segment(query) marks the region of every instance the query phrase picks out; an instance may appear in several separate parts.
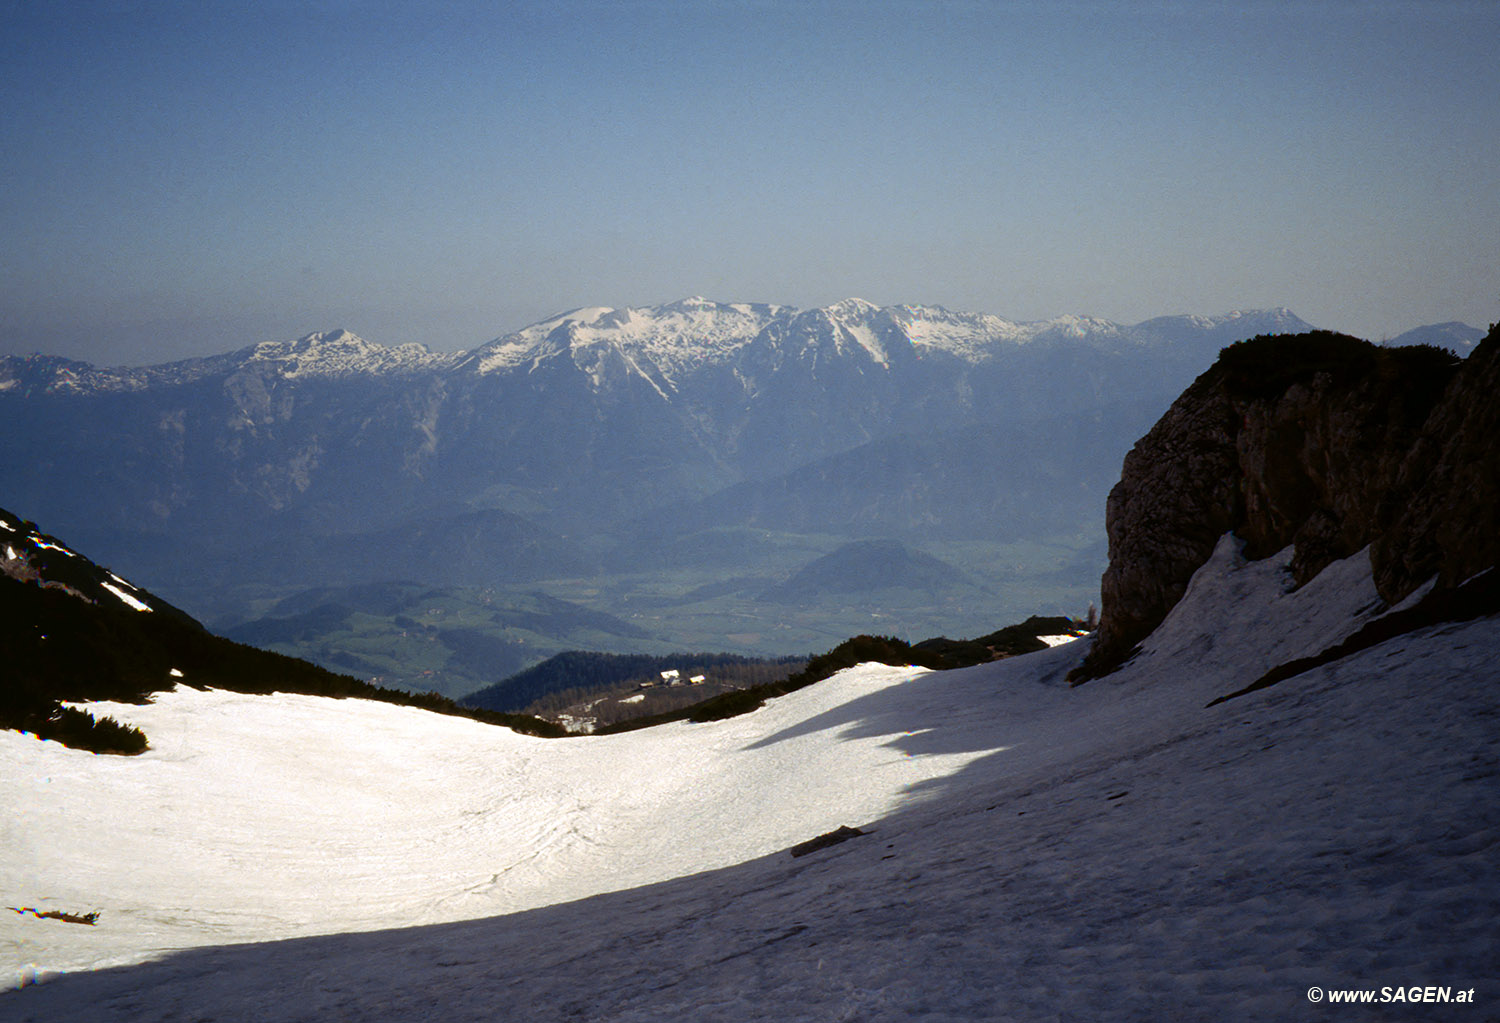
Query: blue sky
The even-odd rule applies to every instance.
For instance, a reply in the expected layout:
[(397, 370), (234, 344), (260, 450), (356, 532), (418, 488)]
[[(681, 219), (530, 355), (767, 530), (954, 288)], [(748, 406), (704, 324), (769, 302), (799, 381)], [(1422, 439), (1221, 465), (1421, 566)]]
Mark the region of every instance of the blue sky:
[(879, 303), (929, 303), (1029, 320), (1076, 312), (1131, 322), (1162, 314), (1285, 305), (1315, 324), (1378, 339), (1420, 324), (1457, 319), (1482, 327), (1500, 317), (1500, 4), (1493, 2), (1024, 2), (569, 0), (554, 3), (0, 0), (0, 352), (50, 351), (103, 364), (154, 363), (343, 325), (374, 341), (465, 349), (556, 312), (583, 305), (648, 305), (692, 295), (816, 306), (854, 295)]

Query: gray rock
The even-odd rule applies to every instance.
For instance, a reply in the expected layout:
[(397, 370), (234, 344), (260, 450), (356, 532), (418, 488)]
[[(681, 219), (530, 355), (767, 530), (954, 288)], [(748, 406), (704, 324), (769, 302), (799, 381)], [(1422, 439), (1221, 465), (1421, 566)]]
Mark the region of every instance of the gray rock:
[(1108, 673), (1121, 664), (1175, 605), (1224, 532), (1232, 530), (1244, 541), (1247, 557), (1261, 558), (1293, 545), (1293, 579), (1301, 586), (1330, 563), (1370, 546), (1380, 594), (1392, 604), (1436, 574), (1441, 586), (1453, 586), (1500, 559), (1494, 524), (1500, 520), (1500, 461), (1494, 441), (1500, 425), (1500, 335), (1494, 330), (1466, 362), (1433, 347), (1383, 348), (1330, 332), (1257, 338), (1226, 348), (1128, 455), (1106, 507), (1111, 560), (1101, 582), (1102, 614), (1097, 640), (1074, 682)]

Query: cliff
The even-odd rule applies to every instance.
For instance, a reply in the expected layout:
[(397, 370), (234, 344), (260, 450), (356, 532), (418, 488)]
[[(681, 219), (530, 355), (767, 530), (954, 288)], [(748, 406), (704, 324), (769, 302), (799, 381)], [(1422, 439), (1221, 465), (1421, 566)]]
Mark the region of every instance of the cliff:
[(1387, 349), (1331, 332), (1259, 337), (1227, 347), (1126, 457), (1120, 481), (1109, 494), (1106, 511), (1110, 561), (1101, 583), (1102, 613), (1097, 640), (1073, 681), (1098, 677), (1116, 669), (1175, 605), (1224, 532), (1233, 531), (1244, 541), (1246, 556), (1259, 559), (1293, 545), (1292, 573), (1299, 587), (1332, 562), (1368, 547), (1381, 597), (1392, 605), (1435, 576), (1438, 589), (1451, 588), (1500, 561), (1500, 447), (1500, 330), (1494, 327), (1466, 361), (1430, 346)]

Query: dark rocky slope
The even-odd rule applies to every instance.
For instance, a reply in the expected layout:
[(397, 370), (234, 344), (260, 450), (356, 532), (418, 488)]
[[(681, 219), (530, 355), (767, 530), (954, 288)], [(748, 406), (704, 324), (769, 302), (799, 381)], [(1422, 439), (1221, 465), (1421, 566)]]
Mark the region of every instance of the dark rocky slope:
[(212, 634), (193, 618), (146, 590), (129, 583), (19, 516), (0, 510), (0, 729), (22, 730), (96, 752), (139, 753), (146, 747), (145, 736), (118, 726), (99, 728), (88, 715), (65, 706), (69, 702), (111, 701), (138, 703), (179, 684), (247, 693), (290, 693), (371, 699), (473, 718), (537, 734), (558, 735), (562, 730), (534, 718), (465, 708), (433, 693), (416, 694), (384, 689), (288, 656), (246, 646)]
[(1369, 546), (1379, 593), (1393, 604), (1433, 577), (1443, 591), (1500, 562), (1500, 445), (1500, 330), (1494, 328), (1465, 362), (1436, 347), (1381, 348), (1354, 338), (1325, 332), (1259, 337), (1231, 346), (1182, 395), (1129, 454), (1106, 506), (1110, 561), (1101, 583), (1102, 613), (1099, 636), (1074, 681), (1104, 675), (1120, 665), (1181, 598), (1191, 577), (1227, 530), (1241, 536), (1252, 559), (1293, 546), (1292, 571), (1299, 586), (1331, 562)]

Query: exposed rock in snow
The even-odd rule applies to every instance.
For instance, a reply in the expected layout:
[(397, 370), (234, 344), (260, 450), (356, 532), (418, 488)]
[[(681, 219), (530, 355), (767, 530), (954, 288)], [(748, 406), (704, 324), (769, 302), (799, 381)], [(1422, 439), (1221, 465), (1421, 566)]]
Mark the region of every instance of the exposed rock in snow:
[(1500, 427), (1500, 337), (1492, 337), (1462, 364), (1429, 348), (1385, 349), (1339, 335), (1313, 334), (1252, 340), (1226, 350), (1132, 450), (1106, 507), (1111, 563), (1103, 578), (1100, 637), (1080, 678), (1115, 668), (1171, 609), (1222, 533), (1232, 529), (1247, 539), (1251, 556), (1258, 558), (1292, 543), (1294, 579), (1302, 584), (1332, 562), (1369, 545), (1382, 599), (1395, 604), (1436, 573), (1449, 586), (1500, 560), (1500, 481), (1494, 436)]

